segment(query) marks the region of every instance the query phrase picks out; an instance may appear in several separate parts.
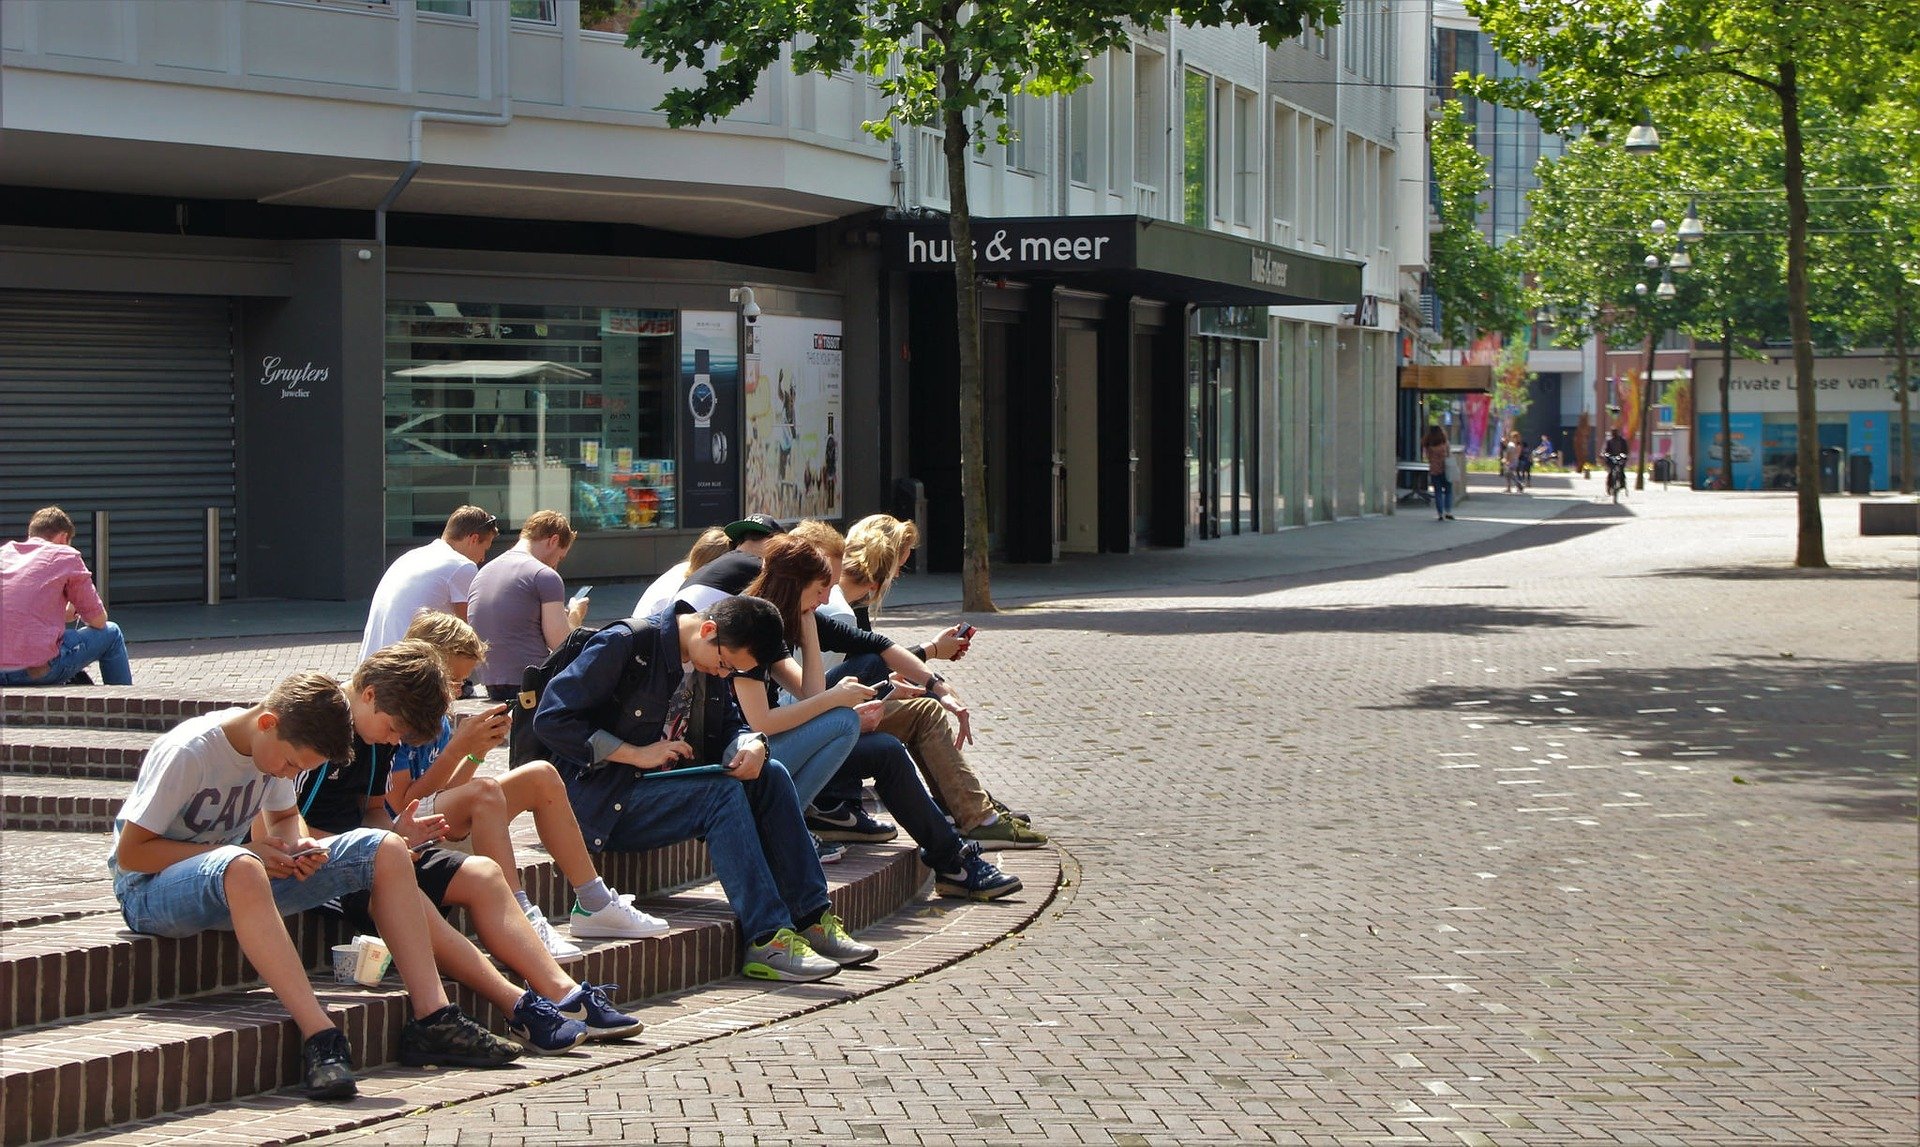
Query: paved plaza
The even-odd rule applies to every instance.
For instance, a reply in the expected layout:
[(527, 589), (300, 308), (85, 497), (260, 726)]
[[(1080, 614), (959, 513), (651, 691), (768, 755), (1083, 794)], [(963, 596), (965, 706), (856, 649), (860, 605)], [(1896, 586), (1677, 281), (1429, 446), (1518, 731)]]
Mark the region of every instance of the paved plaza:
[[(641, 1142), (1706, 1144), (1914, 1142), (1917, 1059), (1915, 749), (1915, 539), (1858, 538), (1849, 501), (1827, 500), (1831, 572), (1792, 570), (1792, 498), (1650, 489), (1618, 508), (1591, 500), (1590, 485), (1551, 480), (1525, 499), (1481, 491), (1453, 527), (1413, 511), (1396, 518), (1229, 543), (1140, 587), (1038, 601), (990, 618), (957, 675), (982, 715), (980, 760), (995, 789), (1030, 807), (1064, 849), (1064, 887), (1031, 927), (952, 967), (862, 999), (591, 1075), (374, 1126), (355, 1137), (389, 1143)], [(1348, 561), (1458, 527), (1457, 547), (1250, 581), (1261, 555), (1285, 572), (1287, 544), (1348, 531)], [(1078, 584), (1138, 580), (1113, 563)], [(929, 604), (893, 616), (943, 618), (952, 607)]]

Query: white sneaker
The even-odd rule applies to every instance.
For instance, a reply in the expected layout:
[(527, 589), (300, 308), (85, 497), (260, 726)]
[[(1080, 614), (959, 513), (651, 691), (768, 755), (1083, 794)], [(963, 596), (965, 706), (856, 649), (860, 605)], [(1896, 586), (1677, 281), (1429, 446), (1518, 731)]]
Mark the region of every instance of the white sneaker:
[(549, 954), (557, 961), (583, 956), (583, 949), (559, 936), (537, 906), (527, 906), (524, 913), (535, 933)]
[(571, 934), (578, 939), (634, 939), (662, 935), (672, 928), (668, 922), (635, 907), (633, 894), (618, 894), (600, 910), (590, 913), (576, 902), (569, 919)]

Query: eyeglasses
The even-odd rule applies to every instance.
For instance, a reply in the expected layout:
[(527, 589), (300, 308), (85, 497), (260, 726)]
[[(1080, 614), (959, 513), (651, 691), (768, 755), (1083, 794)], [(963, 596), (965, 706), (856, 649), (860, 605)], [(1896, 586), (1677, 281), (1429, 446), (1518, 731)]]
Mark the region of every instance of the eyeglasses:
[(708, 638), (715, 652), (715, 657), (722, 676), (729, 676), (736, 672), (729, 659), (724, 648), (718, 644), (717, 639)]

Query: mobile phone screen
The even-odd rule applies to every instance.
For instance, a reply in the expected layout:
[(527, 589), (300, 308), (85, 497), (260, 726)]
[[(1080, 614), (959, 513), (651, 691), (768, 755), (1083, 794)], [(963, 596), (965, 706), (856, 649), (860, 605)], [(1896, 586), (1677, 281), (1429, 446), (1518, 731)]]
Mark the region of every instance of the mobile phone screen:
[(880, 700), (885, 698), (894, 690), (894, 682), (888, 680), (880, 683), (875, 688), (872, 700)]
[(588, 597), (593, 587), (589, 584), (578, 588), (573, 594), (570, 599), (570, 603), (576, 603)]

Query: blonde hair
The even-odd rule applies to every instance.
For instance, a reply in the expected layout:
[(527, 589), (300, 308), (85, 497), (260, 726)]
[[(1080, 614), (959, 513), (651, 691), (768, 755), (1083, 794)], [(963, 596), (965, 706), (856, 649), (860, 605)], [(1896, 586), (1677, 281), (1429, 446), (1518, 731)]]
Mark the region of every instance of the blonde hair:
[(687, 573), (691, 574), (725, 553), (730, 552), (733, 545), (722, 527), (708, 527), (692, 545), (687, 554)]
[(829, 523), (814, 519), (808, 519), (797, 523), (788, 533), (804, 540), (815, 546), (831, 565), (842, 561), (846, 546), (846, 539)]
[(899, 519), (887, 514), (873, 514), (859, 520), (847, 532), (849, 552), (856, 547), (866, 548), (876, 539), (883, 539), (892, 546), (891, 566), (885, 567), (883, 575), (878, 564), (878, 550), (863, 569), (862, 577), (875, 587), (867, 606), (870, 612), (878, 608), (891, 581), (900, 571), (909, 552), (919, 545), (919, 532), (912, 521)]
[(571, 546), (577, 534), (566, 515), (555, 510), (540, 510), (529, 516), (523, 524), (519, 536), (522, 541), (536, 542), (556, 537), (563, 548)]
[(859, 582), (873, 587), (869, 608), (877, 604), (894, 575), (899, 563), (899, 550), (887, 534), (874, 532), (848, 542), (842, 560), (843, 575), (851, 575)]
[(466, 657), (476, 662), (483, 661), (488, 647), (469, 623), (449, 613), (430, 609), (423, 609), (416, 613), (405, 634), (405, 638), (425, 640), (444, 658), (453, 657)]

